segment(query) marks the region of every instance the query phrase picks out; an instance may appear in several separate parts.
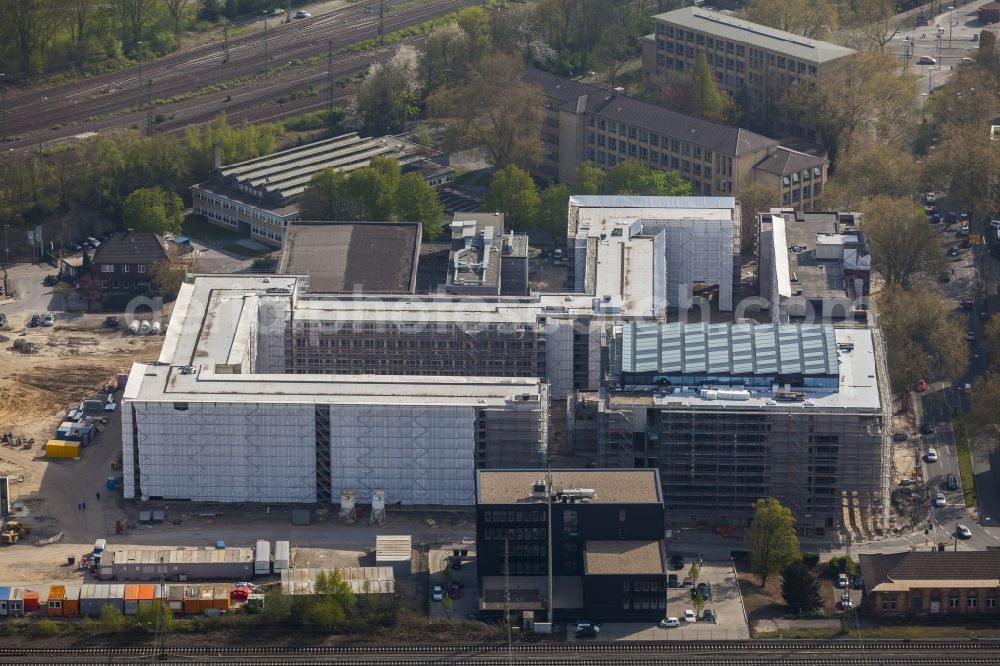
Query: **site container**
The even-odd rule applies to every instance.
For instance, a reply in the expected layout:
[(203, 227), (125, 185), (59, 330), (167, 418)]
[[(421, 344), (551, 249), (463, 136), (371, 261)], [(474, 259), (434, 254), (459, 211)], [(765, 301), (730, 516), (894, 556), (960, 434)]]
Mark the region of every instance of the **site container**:
[(86, 446), (92, 441), (94, 431), (93, 426), (82, 423), (77, 423), (66, 421), (61, 424), (56, 432), (56, 439), (60, 441), (65, 441), (80, 442), (82, 446)]
[(271, 573), (271, 569), (270, 554), (271, 550), (269, 541), (264, 539), (258, 539), (256, 543), (255, 556), (255, 562), (254, 573), (257, 575), (267, 575)]
[(63, 617), (80, 616), (80, 599), (81, 587), (78, 585), (66, 585), (63, 602)]
[(184, 586), (183, 611), (186, 614), (199, 614), (201, 611), (201, 595), (199, 586)]
[(288, 541), (275, 541), (274, 570), (276, 572), (289, 568), (290, 556), (290, 545)]
[(53, 439), (48, 441), (45, 446), (45, 456), (51, 458), (75, 458), (80, 456), (80, 442), (71, 442)]
[(8, 616), (8, 603), (10, 592), (10, 586), (0, 586), (0, 616)]
[(230, 596), (231, 586), (227, 584), (214, 584), (213, 602), (212, 607), (222, 612), (227, 612), (230, 608)]
[(184, 614), (183, 599), (184, 601), (184, 586), (178, 585), (168, 585), (166, 597), (169, 610), (176, 615), (176, 614)]
[(157, 597), (157, 585), (153, 584), (140, 584), (139, 586), (138, 603), (139, 607), (151, 608), (153, 605)]
[(23, 609), (24, 613), (34, 613), (39, 611), (40, 596), (38, 591), (25, 589), (23, 592)]
[(124, 613), (125, 609), (125, 594), (126, 584), (111, 584), (106, 586), (107, 588), (107, 598), (106, 603), (114, 607), (121, 612)]
[(19, 587), (11, 587), (10, 590), (7, 607), (8, 611), (8, 615), (16, 617), (24, 615), (23, 588)]
[(133, 615), (137, 613), (140, 587), (138, 584), (130, 584), (125, 586), (124, 605), (124, 613), (127, 615)]
[(63, 616), (63, 603), (65, 595), (65, 587), (62, 585), (52, 585), (49, 589), (47, 603), (47, 615), (55, 617), (59, 617)]

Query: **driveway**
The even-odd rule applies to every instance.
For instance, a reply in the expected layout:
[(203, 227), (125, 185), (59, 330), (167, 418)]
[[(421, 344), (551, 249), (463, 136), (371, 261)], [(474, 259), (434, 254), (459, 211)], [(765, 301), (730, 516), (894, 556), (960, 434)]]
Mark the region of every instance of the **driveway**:
[(20, 328), (32, 314), (39, 314), (52, 310), (62, 310), (63, 304), (62, 299), (52, 293), (52, 289), (43, 285), (45, 275), (56, 274), (57, 270), (44, 263), (33, 264), (24, 263), (11, 265), (7, 269), (8, 284), (11, 290), (11, 295), (0, 299), (0, 311), (7, 315), (9, 328)]

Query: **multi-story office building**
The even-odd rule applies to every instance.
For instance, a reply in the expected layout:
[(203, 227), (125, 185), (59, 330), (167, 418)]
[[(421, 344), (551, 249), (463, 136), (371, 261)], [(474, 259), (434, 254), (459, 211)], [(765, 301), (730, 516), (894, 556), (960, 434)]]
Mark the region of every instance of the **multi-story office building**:
[(815, 40), (740, 19), (721, 12), (692, 6), (653, 16), (656, 32), (643, 41), (643, 71), (646, 76), (669, 84), (672, 74), (686, 75), (692, 70), (698, 53), (703, 53), (719, 87), (732, 95), (745, 88), (763, 114), (769, 132), (779, 136), (799, 136), (814, 142), (817, 138), (815, 129), (807, 126), (795, 112), (781, 108), (781, 98), (796, 81), (810, 77), (821, 77), (856, 52), (851, 49), (827, 42)]
[[(744, 129), (710, 121), (627, 96), (619, 90), (611, 90), (531, 69), (525, 73), (525, 81), (541, 88), (547, 99), (545, 124), (542, 131), (544, 155), (536, 176), (575, 184), (577, 167), (585, 161), (606, 170), (625, 160), (636, 161), (656, 169), (675, 171), (691, 183), (695, 195), (739, 195), (743, 188), (757, 181), (799, 198), (788, 204), (806, 210), (816, 208), (827, 177), (828, 160), (783, 147), (775, 140)], [(808, 180), (809, 188), (791, 187), (801, 179)]]
[(774, 496), (795, 512), (801, 530), (836, 534), (839, 529), (867, 535), (884, 520), (888, 487), (887, 464), (891, 440), (891, 411), (884, 365), (870, 329), (809, 325), (693, 324), (637, 322), (621, 324), (613, 341), (611, 370), (601, 394), (578, 393), (578, 431), (590, 433), (598, 466), (659, 468), (669, 511), (680, 522), (743, 526), (751, 519), (755, 499)]
[(213, 158), (213, 171), (209, 179), (191, 187), (193, 211), (205, 217), (214, 224), (233, 230), (247, 233), (253, 239), (274, 246), (281, 246), (287, 224), (300, 219), (298, 201), (310, 179), (318, 172), (328, 168), (346, 171), (367, 166), (374, 156), (397, 158), (404, 173), (414, 171), (420, 173), (428, 184), (435, 187), (454, 180), (454, 171), (448, 164), (447, 157), (439, 152), (394, 136), (362, 138), (354, 132), (230, 165), (222, 165), (219, 147), (215, 147)]
[(509, 608), (515, 622), (531, 613), (539, 621), (549, 610), (549, 547), (552, 561), (552, 604), (554, 619), (572, 619), (584, 613), (590, 620), (649, 621), (665, 617), (666, 581), (663, 500), (657, 470), (554, 470), (547, 484), (544, 472), (489, 470), (477, 471), (476, 495), (477, 569), (480, 586), (480, 613), (499, 618)]

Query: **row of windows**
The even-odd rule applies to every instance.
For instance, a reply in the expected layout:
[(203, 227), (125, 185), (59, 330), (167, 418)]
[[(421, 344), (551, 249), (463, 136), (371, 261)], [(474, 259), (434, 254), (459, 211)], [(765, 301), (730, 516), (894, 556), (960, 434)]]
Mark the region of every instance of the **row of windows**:
[(502, 540), (506, 539), (515, 540), (546, 540), (547, 528), (542, 527), (540, 528), (484, 528), (484, 539), (489, 540)]
[[(106, 273), (111, 273), (115, 272), (115, 265), (111, 264), (101, 264), (101, 272)], [(146, 265), (137, 265), (137, 273), (143, 274), (147, 272), (147, 268)], [(124, 263), (121, 267), (123, 273), (130, 273), (130, 265)]]
[(646, 580), (642, 581), (633, 581), (625, 580), (623, 583), (623, 591), (628, 592), (632, 591), (637, 592), (651, 592), (666, 591), (667, 587), (667, 583), (665, 580), (653, 581)]
[[(820, 167), (814, 167), (812, 170), (806, 169), (801, 172), (801, 180), (806, 181), (811, 180), (814, 176), (818, 178), (822, 176), (822, 171)], [(796, 172), (788, 176), (783, 177), (783, 184), (787, 186), (800, 183), (800, 172)]]
[[(661, 147), (666, 150), (685, 155), (692, 155), (709, 163), (713, 161), (713, 151), (703, 148), (697, 144), (693, 144), (653, 132), (649, 132), (645, 129), (619, 121), (589, 116), (587, 122), (589, 127), (608, 132), (608, 142), (615, 140), (609, 136), (614, 134), (655, 147)], [(718, 155), (720, 161), (727, 158), (723, 155)], [(588, 132), (588, 137), (595, 134), (592, 132)]]
[[(882, 598), (881, 606), (882, 610), (897, 610), (898, 601), (896, 597)], [(923, 598), (918, 595), (911, 598), (911, 608), (915, 610), (923, 610)], [(979, 604), (977, 596), (968, 596), (966, 599), (966, 608), (977, 608)], [(958, 596), (952, 596), (948, 598), (948, 608), (956, 609), (960, 607), (960, 601)], [(993, 597), (985, 599), (985, 608), (997, 608), (997, 599)]]
[(132, 282), (128, 280), (102, 280), (101, 285), (102, 289), (130, 289), (134, 287), (138, 289), (148, 287), (149, 283), (146, 281), (138, 281)]
[(276, 232), (266, 228), (255, 225), (251, 225), (251, 232), (252, 234), (262, 238), (266, 238), (273, 241), (281, 243), (283, 239), (283, 234), (279, 232)]
[(806, 185), (800, 189), (796, 188), (790, 192), (784, 192), (782, 196), (782, 202), (784, 206), (798, 201), (820, 196), (822, 190), (822, 186), (819, 182), (810, 187)]
[(506, 552), (502, 545), (500, 551), (501, 556), (522, 557), (526, 558), (531, 557), (537, 558), (547, 556), (547, 545), (544, 543), (525, 543), (513, 542), (515, 543), (504, 542), (508, 547), (509, 552)]
[(484, 522), (543, 522), (547, 520), (547, 509), (541, 509), (539, 510), (529, 510), (487, 511), (483, 512)]
[[(746, 54), (746, 47), (740, 44), (724, 40), (663, 24), (657, 24), (656, 33), (676, 40), (676, 48), (680, 50), (683, 42), (736, 55), (743, 58)], [(769, 65), (785, 69), (789, 71), (808, 72), (815, 75), (818, 71), (817, 66), (768, 52), (765, 59)], [(755, 63), (763, 63), (765, 58), (765, 51), (750, 47), (750, 60)], [(657, 39), (658, 46), (663, 45), (664, 40)], [(672, 42), (666, 42), (668, 50)]]
[(509, 566), (503, 562), (501, 564), (501, 574), (520, 575), (541, 575), (545, 574), (547, 570), (546, 566), (546, 562), (515, 562), (509, 562)]
[(231, 210), (255, 220), (263, 221), (276, 226), (285, 227), (285, 222), (281, 217), (265, 213), (255, 208), (233, 202), (227, 198), (202, 191), (195, 190), (194, 195), (194, 201), (201, 200), (225, 210)]
[(645, 610), (666, 609), (666, 602), (665, 597), (642, 598), (636, 598), (632, 599), (628, 598), (623, 598), (623, 609), (628, 610)]
[(239, 228), (239, 221), (230, 217), (209, 209), (205, 209), (196, 205), (192, 207), (195, 213), (203, 215), (207, 218), (222, 222), (235, 228)]

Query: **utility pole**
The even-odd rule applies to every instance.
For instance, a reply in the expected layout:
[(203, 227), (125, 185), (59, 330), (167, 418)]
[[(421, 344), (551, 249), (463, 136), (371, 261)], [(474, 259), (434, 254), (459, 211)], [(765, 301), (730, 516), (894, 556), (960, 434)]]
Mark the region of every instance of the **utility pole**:
[(144, 66), (143, 50), (142, 49), (144, 45), (144, 41), (137, 41), (136, 44), (137, 49), (139, 49), (138, 56), (139, 54), (139, 80), (140, 90), (143, 83), (143, 64)]
[(4, 83), (6, 75), (5, 73), (0, 73), (0, 140), (6, 140), (7, 128), (5, 114), (6, 114), (5, 95), (5, 87)]
[(263, 35), (264, 57), (264, 67), (263, 72), (264, 78), (267, 78), (268, 71), (269, 65), (268, 50), (267, 37), (267, 12), (268, 11), (264, 10), (264, 28)]
[(229, 61), (228, 31), (228, 23), (224, 25), (224, 33), (223, 56), (223, 64)]
[(333, 59), (333, 43), (331, 39), (328, 43), (328, 83), (329, 87), (328, 104), (328, 111), (330, 115), (331, 123), (334, 106), (334, 82)]
[(384, 0), (380, 0), (379, 7), (379, 24), (378, 28), (379, 46), (384, 46), (384, 19), (385, 11)]
[(504, 543), (504, 556), (505, 560), (504, 573), (505, 578), (504, 597), (504, 610), (505, 622), (507, 626), (508, 662), (513, 666), (512, 629), (510, 615), (510, 597), (509, 574), (509, 540), (505, 538)]
[(152, 94), (153, 80), (148, 78), (147, 83), (147, 93), (146, 97), (147, 111), (147, 136), (152, 136), (153, 132), (153, 123), (154, 119), (153, 112), (153, 103)]
[[(554, 585), (553, 558), (552, 547), (553, 543), (552, 528), (553, 524), (552, 511), (552, 498), (554, 490), (554, 483), (549, 461), (547, 461), (547, 471), (545, 480), (547, 511), (547, 581), (548, 603), (548, 613), (547, 620), (551, 627), (553, 623), (554, 601)], [(548, 453), (546, 457), (548, 460)]]
[(160, 558), (159, 588), (161, 597), (157, 616), (155, 642), (154, 648), (157, 655), (157, 659), (164, 662), (168, 657), (166, 650), (167, 614), (168, 599), (166, 597), (165, 580), (164, 573), (163, 558)]

